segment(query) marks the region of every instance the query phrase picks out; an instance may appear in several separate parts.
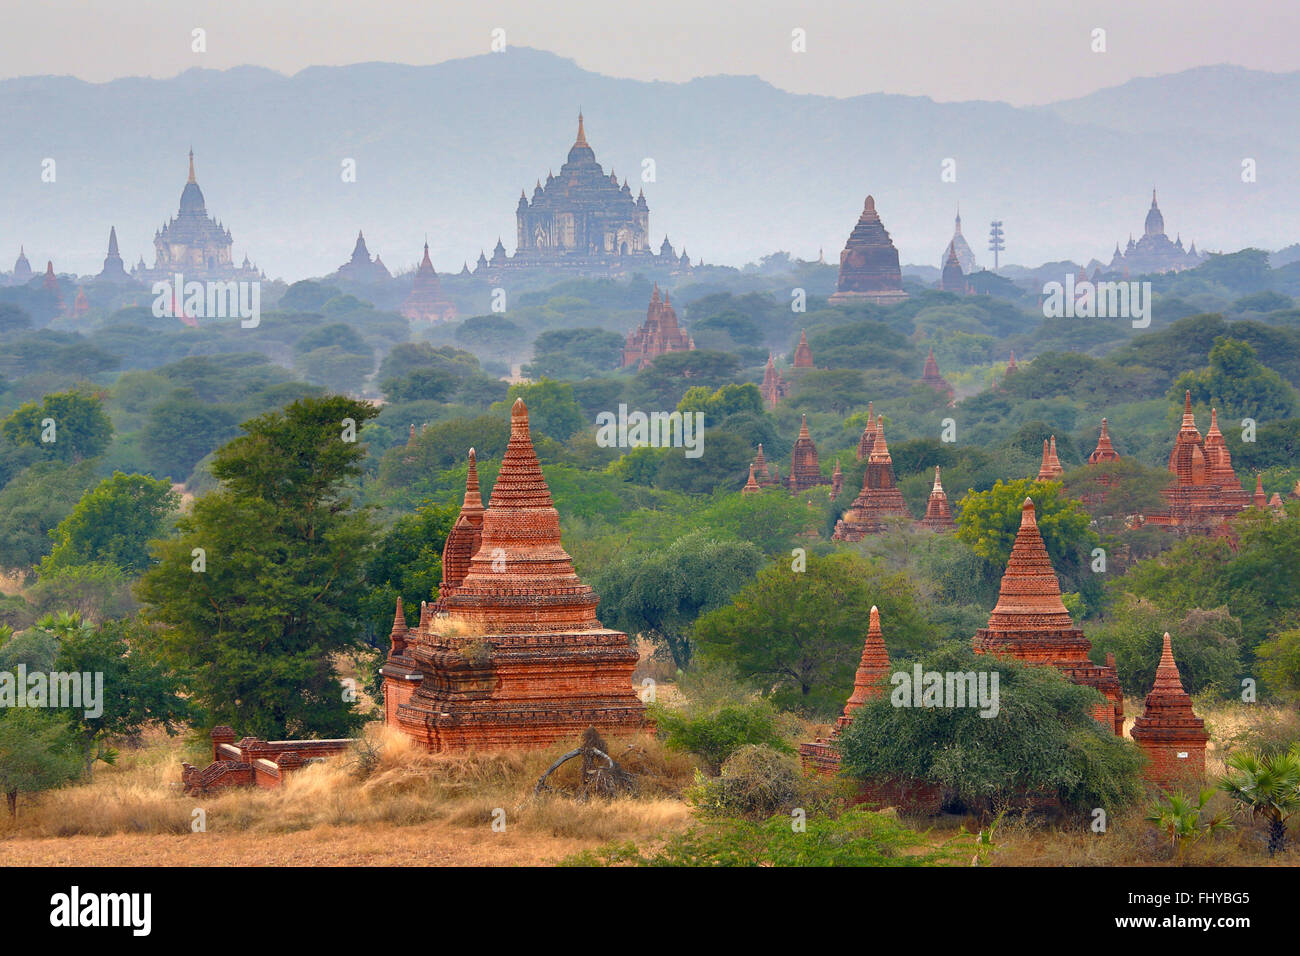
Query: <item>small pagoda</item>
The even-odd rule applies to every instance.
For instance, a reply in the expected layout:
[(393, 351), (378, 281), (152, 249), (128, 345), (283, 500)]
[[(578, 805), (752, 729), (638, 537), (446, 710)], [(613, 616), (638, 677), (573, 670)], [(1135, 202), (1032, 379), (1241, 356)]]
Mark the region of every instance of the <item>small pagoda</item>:
[(1088, 460), (1089, 464), (1107, 463), (1120, 460), (1120, 457), (1114, 448), (1108, 432), (1108, 420), (1103, 417), (1097, 446), (1089, 456)]
[(869, 402), (867, 417), (867, 423), (860, 438), (856, 455), (857, 461), (865, 461), (869, 456), (874, 444), (877, 426), (873, 416), (874, 402)]
[(1172, 651), (1170, 635), (1166, 632), (1163, 637), (1163, 648), (1153, 687), (1145, 700), (1143, 713), (1135, 719), (1129, 735), (1142, 749), (1149, 761), (1144, 771), (1148, 780), (1164, 789), (1199, 784), (1205, 777), (1205, 755), (1208, 737), (1203, 720), (1194, 714), (1190, 697), (1184, 689)]
[(921, 382), (941, 394), (945, 395), (950, 404), (954, 401), (955, 393), (950, 384), (944, 379), (939, 370), (932, 347), (931, 346), (924, 366)]
[(792, 494), (799, 494), (815, 486), (828, 484), (829, 480), (821, 474), (817, 451), (808, 428), (805, 413), (802, 417), (800, 431), (792, 449), (790, 474), (787, 479), (787, 486)]
[(638, 659), (625, 634), (603, 627), (596, 617), (597, 595), (578, 578), (561, 543), (558, 516), (532, 444), (526, 405), (518, 398), (512, 407), (510, 439), (487, 507), (483, 509), (472, 457), (463, 508), (444, 547), (443, 576), (436, 603), (422, 605), (419, 626), (408, 631), (400, 609), (395, 617), (392, 650), (382, 670), (387, 721), (429, 751), (534, 748), (579, 735), (590, 725), (603, 733), (631, 733), (646, 727), (644, 706), (632, 689), (631, 675)]
[(1222, 529), (1224, 521), (1251, 506), (1251, 497), (1243, 488), (1233, 469), (1229, 453), (1217, 423), (1217, 410), (1211, 410), (1211, 426), (1203, 439), (1196, 425), (1189, 390), (1186, 394), (1182, 423), (1170, 455), (1168, 468), (1174, 479), (1162, 492), (1169, 510), (1147, 516), (1148, 523), (1202, 532), (1215, 532)]
[(836, 745), (837, 739), (852, 721), (854, 712), (868, 701), (883, 696), (886, 689), (884, 682), (891, 672), (891, 664), (881, 628), (878, 608), (873, 605), (870, 610), (869, 625), (859, 665), (856, 671), (853, 690), (837, 720), (836, 726), (829, 737), (818, 737), (815, 741), (802, 743), (799, 748), (800, 759), (805, 771), (830, 776), (838, 772), (841, 758)]
[(1043, 453), (1039, 471), (1036, 476), (1037, 481), (1055, 481), (1060, 479), (1065, 473), (1057, 454), (1056, 450), (1055, 435), (1049, 439), (1045, 439), (1043, 443)]
[(428, 243), (425, 242), (422, 260), (413, 279), (411, 291), (401, 307), (401, 314), (408, 319), (434, 323), (454, 321), (458, 313), (455, 305), (445, 297), (437, 274), (431, 262)]
[(928, 500), (925, 516), (918, 522), (923, 526), (929, 528), (934, 531), (943, 532), (954, 530), (956, 526), (951, 511), (948, 499), (940, 479), (940, 467), (936, 466), (933, 486)]
[(806, 330), (801, 330), (801, 335), (795, 351), (792, 364), (793, 368), (798, 369), (813, 368), (814, 366), (811, 352), (806, 335)]
[(1021, 521), (1001, 584), (999, 598), (986, 627), (976, 632), (973, 644), (977, 653), (1006, 654), (1024, 662), (1055, 667), (1074, 683), (1097, 689), (1105, 699), (1097, 705), (1093, 716), (1117, 735), (1123, 734), (1123, 698), (1118, 676), (1113, 666), (1093, 664), (1087, 656), (1092, 644), (1075, 625), (1062, 601), (1059, 583), (1037, 525), (1033, 501), (1026, 497), (1021, 510)]
[(891, 457), (884, 434), (883, 422), (878, 418), (876, 433), (868, 459), (861, 491), (836, 524), (832, 540), (858, 541), (867, 535), (883, 530), (885, 517), (911, 517), (904, 499), (896, 483)]
[(787, 396), (790, 391), (790, 383), (783, 378), (780, 372), (775, 366), (771, 353), (769, 353), (763, 380), (759, 388), (763, 399), (769, 409), (775, 408), (779, 401)]

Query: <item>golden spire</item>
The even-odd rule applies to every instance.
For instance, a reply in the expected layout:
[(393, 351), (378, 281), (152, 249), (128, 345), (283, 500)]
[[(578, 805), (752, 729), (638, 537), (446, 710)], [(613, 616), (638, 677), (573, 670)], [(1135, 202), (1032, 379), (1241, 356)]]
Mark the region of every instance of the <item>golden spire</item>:
[(194, 164), (194, 155), (192, 147), (189, 152), (189, 169), (187, 182), (190, 184), (195, 184), (196, 180)]
[(579, 117), (579, 122), (577, 136), (574, 146), (588, 146), (585, 136), (583, 113), (580, 110)]

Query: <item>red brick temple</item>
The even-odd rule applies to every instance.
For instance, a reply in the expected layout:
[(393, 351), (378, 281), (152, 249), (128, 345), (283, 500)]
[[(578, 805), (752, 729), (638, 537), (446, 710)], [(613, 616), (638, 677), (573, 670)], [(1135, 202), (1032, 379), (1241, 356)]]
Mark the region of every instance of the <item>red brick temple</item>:
[(797, 369), (814, 368), (813, 360), (806, 336), (806, 330), (801, 330), (801, 336), (795, 351), (792, 366)]
[(1094, 716), (1117, 735), (1123, 732), (1123, 697), (1115, 667), (1094, 664), (1087, 657), (1092, 644), (1074, 624), (1062, 601), (1059, 583), (1037, 525), (1033, 501), (1027, 497), (1022, 506), (1021, 522), (1000, 587), (999, 599), (985, 628), (978, 630), (973, 641), (976, 653), (1007, 654), (1024, 662), (1057, 667), (1071, 682), (1097, 689), (1105, 699), (1094, 712)]
[(860, 493), (838, 521), (833, 536), (833, 540), (858, 541), (867, 535), (884, 530), (883, 519), (894, 516), (911, 517), (904, 499), (896, 483), (890, 455), (883, 430), (883, 424), (878, 418), (876, 432), (864, 475), (864, 482)]
[(936, 465), (934, 482), (927, 504), (926, 513), (919, 523), (923, 526), (939, 532), (952, 530), (956, 527), (945, 491), (940, 481), (940, 468)]
[(428, 243), (424, 244), (423, 258), (414, 276), (411, 291), (401, 307), (401, 313), (406, 319), (433, 322), (454, 321), (457, 317), (457, 310), (454, 304), (443, 295), (439, 279), (430, 259)]
[(829, 480), (821, 475), (818, 455), (807, 425), (805, 413), (802, 418), (799, 434), (792, 450), (790, 475), (786, 481), (791, 494), (799, 494), (815, 486), (829, 484)]
[(1036, 476), (1037, 481), (1052, 481), (1059, 480), (1064, 474), (1064, 470), (1057, 456), (1054, 434), (1049, 440), (1045, 439), (1043, 445), (1043, 455), (1039, 470)]
[(779, 483), (776, 478), (769, 470), (762, 443), (759, 443), (756, 457), (753, 463), (753, 469), (756, 482), (759, 488), (771, 487)]
[(763, 381), (760, 387), (760, 392), (768, 408), (775, 408), (778, 402), (789, 394), (791, 384), (785, 381), (775, 366), (772, 355), (770, 354), (765, 368)]
[(1101, 428), (1097, 446), (1089, 456), (1088, 460), (1089, 464), (1105, 463), (1117, 461), (1121, 458), (1113, 447), (1108, 431), (1108, 421), (1104, 417), (1101, 422)]
[(799, 748), (800, 759), (805, 771), (829, 776), (838, 773), (841, 758), (834, 742), (852, 721), (853, 712), (870, 700), (883, 696), (886, 690), (883, 682), (891, 672), (891, 665), (880, 624), (878, 608), (873, 605), (870, 610), (869, 627), (859, 665), (856, 672), (853, 690), (830, 736), (801, 744)]
[(869, 401), (867, 423), (860, 438), (856, 456), (858, 461), (863, 461), (868, 458), (874, 444), (876, 432), (876, 423), (873, 415), (874, 403)]
[(635, 366), (639, 369), (646, 367), (658, 356), (669, 352), (695, 350), (693, 339), (678, 325), (677, 316), (666, 293), (662, 296), (655, 282), (645, 322), (638, 328), (628, 334), (622, 360), (623, 367)]
[(1170, 634), (1163, 635), (1163, 648), (1153, 687), (1145, 700), (1143, 713), (1135, 719), (1130, 735), (1145, 753), (1149, 761), (1145, 770), (1148, 780), (1166, 789), (1200, 783), (1205, 777), (1205, 754), (1208, 739), (1203, 720), (1194, 715), (1191, 698), (1184, 689), (1172, 652)]
[(844, 304), (861, 301), (879, 304), (890, 304), (902, 301), (908, 297), (903, 288), (898, 252), (876, 211), (873, 196), (866, 197), (860, 218), (851, 233), (841, 254), (837, 291), (828, 298), (831, 303)]
[(1203, 440), (1196, 426), (1189, 392), (1186, 392), (1182, 423), (1169, 459), (1169, 470), (1174, 477), (1173, 482), (1161, 493), (1170, 506), (1168, 511), (1147, 516), (1147, 523), (1211, 532), (1220, 530), (1225, 520), (1250, 507), (1252, 498), (1242, 487), (1232, 467), (1229, 453), (1217, 424), (1217, 411), (1212, 410), (1211, 425)]
[(747, 481), (742, 490), (742, 494), (754, 494), (761, 491), (761, 487), (757, 484), (755, 476), (755, 464), (751, 462)]
[(844, 478), (839, 459), (836, 458), (831, 477), (831, 498), (837, 498), (842, 491)]
[(922, 382), (936, 391), (946, 396), (950, 403), (954, 400), (955, 394), (950, 384), (944, 379), (939, 370), (933, 351), (931, 346), (923, 369)]
[(408, 631), (398, 612), (392, 651), (382, 670), (387, 721), (432, 752), (543, 747), (561, 738), (578, 737), (589, 725), (604, 733), (632, 733), (646, 727), (644, 707), (630, 685), (637, 658), (625, 634), (603, 627), (596, 617), (597, 596), (577, 576), (561, 543), (558, 516), (532, 444), (526, 406), (517, 398), (512, 409), (510, 439), (488, 505), (483, 511), (472, 461), (464, 507), (444, 549), (443, 578), (437, 603), (423, 606), (419, 626)]

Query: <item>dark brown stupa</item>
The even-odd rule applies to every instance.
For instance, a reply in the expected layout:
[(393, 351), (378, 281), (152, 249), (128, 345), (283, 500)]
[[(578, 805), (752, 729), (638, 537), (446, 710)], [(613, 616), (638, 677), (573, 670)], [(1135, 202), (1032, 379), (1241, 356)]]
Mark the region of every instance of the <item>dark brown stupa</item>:
[(943, 291), (960, 295), (966, 294), (968, 285), (957, 256), (953, 243), (950, 241), (940, 279), (939, 288)]
[(863, 301), (881, 304), (890, 304), (907, 299), (907, 293), (903, 291), (898, 253), (876, 211), (873, 197), (869, 195), (865, 201), (863, 211), (841, 254), (837, 291), (828, 300), (833, 303), (848, 303)]
[(1114, 667), (1093, 664), (1087, 657), (1091, 645), (1081, 630), (1076, 627), (1062, 601), (1060, 587), (1038, 527), (1032, 500), (1027, 497), (1023, 503), (1021, 522), (1000, 587), (999, 599), (985, 628), (977, 631), (973, 642), (976, 653), (1007, 654), (1027, 663), (1054, 666), (1074, 683), (1095, 688), (1106, 698), (1093, 713), (1096, 718), (1118, 735), (1123, 729), (1123, 697)]
[(799, 434), (792, 450), (791, 468), (787, 483), (789, 489), (792, 494), (801, 493), (815, 486), (829, 484), (828, 479), (821, 475), (817, 452), (806, 422), (806, 415), (803, 415)]
[(407, 319), (433, 322), (454, 321), (457, 317), (457, 308), (443, 294), (440, 282), (431, 260), (427, 241), (424, 245), (423, 258), (414, 277), (411, 291), (401, 308), (401, 314)]
[(806, 335), (806, 330), (801, 330), (801, 336), (795, 351), (792, 366), (799, 369), (814, 367), (811, 352)]
[(940, 479), (940, 468), (936, 465), (934, 481), (928, 502), (925, 515), (919, 523), (935, 531), (948, 531), (955, 529), (955, 522), (952, 516), (949, 503)]
[(882, 420), (878, 419), (875, 439), (865, 472), (863, 486), (859, 494), (837, 523), (832, 540), (857, 541), (869, 534), (881, 531), (884, 527), (883, 519), (895, 516), (910, 517), (905, 501), (896, 483), (890, 455), (884, 433)]
[(1090, 464), (1106, 463), (1119, 460), (1120, 457), (1113, 447), (1108, 431), (1108, 421), (1104, 417), (1101, 422), (1101, 428), (1097, 446), (1090, 455), (1088, 460)]
[(826, 775), (833, 775), (839, 770), (840, 756), (834, 742), (852, 721), (854, 712), (870, 700), (883, 696), (886, 689), (882, 682), (891, 674), (891, 665), (881, 628), (878, 609), (874, 604), (870, 610), (869, 625), (860, 662), (855, 675), (854, 688), (830, 737), (817, 739), (800, 745), (799, 751), (804, 770)]
[(1165, 789), (1199, 783), (1205, 777), (1205, 753), (1208, 739), (1203, 720), (1194, 715), (1191, 698), (1184, 689), (1172, 652), (1170, 634), (1164, 633), (1161, 659), (1157, 669), (1154, 685), (1145, 700), (1143, 713), (1135, 719), (1130, 735), (1149, 758), (1144, 772), (1149, 780)]
[(955, 393), (950, 384), (944, 379), (939, 370), (932, 347), (931, 346), (923, 370), (922, 383), (947, 396), (950, 403), (954, 400)]
[(395, 708), (395, 725), (431, 752), (542, 747), (558, 739), (576, 737), (590, 725), (605, 733), (627, 733), (645, 727), (644, 707), (631, 688), (631, 675), (638, 659), (625, 634), (602, 627), (595, 614), (598, 598), (577, 576), (561, 544), (558, 517), (531, 442), (526, 406), (517, 399), (511, 413), (511, 437), (479, 533), (479, 543), (464, 567), (462, 558), (472, 545), (477, 475), (471, 471), (465, 496), (469, 512), (456, 522), (463, 533), (448, 540), (449, 558), (437, 604), (423, 607), (419, 628), (403, 635), (404, 653), (392, 655), (382, 670), (386, 696), (406, 697)]

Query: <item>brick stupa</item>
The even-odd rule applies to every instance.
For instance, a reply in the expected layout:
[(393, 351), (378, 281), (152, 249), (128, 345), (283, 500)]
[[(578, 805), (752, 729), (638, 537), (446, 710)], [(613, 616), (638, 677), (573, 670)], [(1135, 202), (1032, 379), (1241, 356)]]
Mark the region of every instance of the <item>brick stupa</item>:
[(921, 519), (920, 524), (935, 531), (949, 531), (955, 529), (955, 522), (952, 516), (948, 500), (940, 479), (940, 467), (936, 466), (933, 486), (927, 504), (925, 516)]
[(811, 351), (806, 336), (806, 330), (801, 330), (801, 336), (795, 351), (792, 366), (797, 369), (810, 368), (814, 367)]
[(1145, 700), (1143, 713), (1135, 719), (1130, 735), (1146, 754), (1148, 761), (1145, 771), (1147, 779), (1165, 789), (1199, 784), (1205, 777), (1205, 754), (1208, 738), (1203, 721), (1193, 713), (1191, 697), (1184, 690), (1172, 652), (1170, 634), (1163, 635), (1163, 648), (1153, 687)]
[(874, 403), (869, 401), (867, 423), (860, 438), (856, 456), (858, 461), (863, 461), (868, 458), (874, 444), (876, 432), (876, 424), (873, 414)]
[(768, 408), (775, 408), (779, 401), (789, 394), (790, 386), (775, 366), (772, 355), (770, 353), (765, 367), (763, 381), (760, 386), (760, 392)]
[(858, 541), (867, 535), (883, 530), (885, 517), (911, 517), (904, 499), (896, 483), (890, 454), (885, 437), (882, 420), (878, 419), (876, 433), (865, 471), (862, 489), (851, 505), (837, 522), (833, 536), (833, 540)]
[(898, 253), (876, 210), (873, 197), (869, 195), (865, 201), (863, 210), (841, 253), (837, 290), (829, 299), (830, 303), (847, 304), (860, 301), (881, 304), (891, 304), (905, 300), (908, 296), (903, 289)]
[(954, 400), (955, 393), (951, 386), (943, 377), (938, 366), (931, 346), (923, 370), (921, 382), (940, 393), (945, 395), (950, 403)]
[(630, 685), (637, 658), (625, 634), (603, 627), (596, 617), (597, 595), (578, 578), (561, 543), (558, 516), (531, 442), (527, 408), (517, 399), (511, 411), (511, 435), (488, 506), (482, 511), (473, 462), (467, 482), (465, 506), (444, 548), (443, 579), (436, 604), (423, 606), (419, 627), (410, 631), (395, 619), (394, 650), (382, 670), (388, 721), (429, 751), (534, 748), (578, 736), (590, 725), (603, 733), (632, 733), (645, 727), (644, 707)]
[(815, 486), (829, 484), (828, 479), (821, 475), (818, 455), (807, 425), (806, 415), (802, 415), (800, 430), (792, 451), (790, 474), (787, 479), (787, 486), (792, 494), (799, 494)]
[(1087, 658), (1091, 645), (1081, 630), (1076, 627), (1062, 601), (1059, 583), (1037, 525), (1033, 501), (1027, 497), (1022, 506), (1021, 522), (1000, 587), (999, 599), (985, 628), (977, 631), (973, 642), (976, 653), (1006, 654), (1031, 664), (1054, 666), (1074, 683), (1097, 689), (1106, 699), (1098, 703), (1093, 715), (1118, 736), (1123, 731), (1123, 697), (1115, 667), (1094, 664)]
[(1043, 445), (1043, 455), (1039, 470), (1036, 476), (1037, 481), (1053, 481), (1058, 480), (1064, 475), (1064, 470), (1057, 456), (1054, 434), (1049, 440), (1045, 439)]
[(839, 771), (840, 757), (835, 741), (852, 721), (854, 712), (868, 701), (883, 696), (886, 689), (883, 682), (891, 672), (891, 664), (881, 628), (878, 609), (874, 604), (870, 610), (869, 625), (859, 665), (856, 672), (853, 690), (830, 736), (801, 744), (799, 748), (801, 762), (805, 770), (825, 775), (833, 775)]
[(644, 368), (660, 355), (672, 352), (694, 350), (695, 346), (692, 338), (679, 326), (677, 316), (666, 294), (662, 296), (655, 282), (645, 321), (641, 326), (629, 333), (623, 352), (622, 366)]
[(1096, 448), (1089, 456), (1088, 460), (1089, 464), (1105, 463), (1117, 461), (1121, 458), (1113, 447), (1108, 431), (1108, 425), (1107, 418), (1102, 418), (1100, 433)]
[(759, 443), (756, 457), (753, 463), (755, 479), (759, 488), (765, 488), (775, 486), (778, 482), (769, 470), (762, 443)]
[(402, 306), (401, 313), (406, 319), (433, 322), (454, 321), (457, 317), (457, 310), (454, 304), (445, 297), (437, 274), (431, 262), (428, 243), (424, 243), (423, 258), (413, 279), (411, 291)]
[(1233, 470), (1229, 452), (1217, 425), (1217, 411), (1212, 410), (1211, 426), (1203, 440), (1197, 428), (1188, 391), (1186, 395), (1182, 423), (1170, 455), (1168, 468), (1174, 479), (1162, 492), (1169, 510), (1147, 516), (1147, 523), (1184, 528), (1189, 530), (1215, 532), (1221, 529), (1225, 520), (1250, 507), (1252, 498), (1242, 487)]
[(742, 494), (755, 494), (761, 491), (761, 487), (757, 484), (755, 476), (755, 465), (751, 462), (749, 469), (748, 478), (746, 483), (742, 489)]

